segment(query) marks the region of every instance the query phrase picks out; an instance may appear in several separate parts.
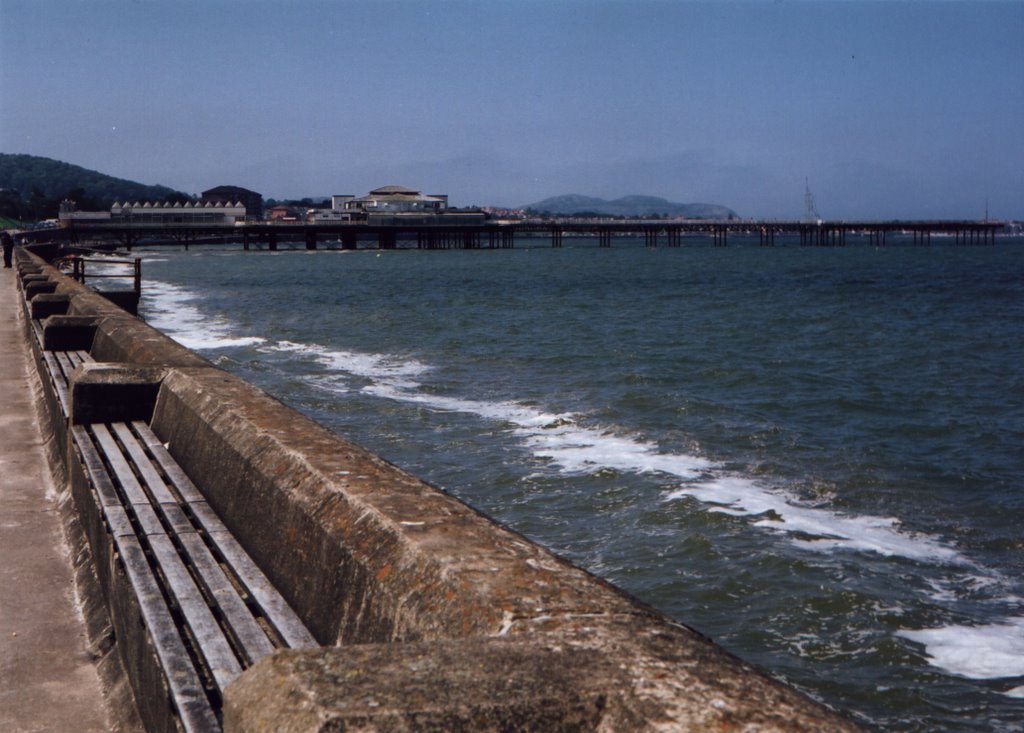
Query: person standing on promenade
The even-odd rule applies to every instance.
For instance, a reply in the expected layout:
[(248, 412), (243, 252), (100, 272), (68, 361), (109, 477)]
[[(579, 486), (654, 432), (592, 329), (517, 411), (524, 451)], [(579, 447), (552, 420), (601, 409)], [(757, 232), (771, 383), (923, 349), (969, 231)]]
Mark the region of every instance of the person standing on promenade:
[(4, 266), (6, 268), (12, 268), (12, 262), (13, 240), (6, 230), (2, 232), (0, 232), (0, 240), (2, 243)]

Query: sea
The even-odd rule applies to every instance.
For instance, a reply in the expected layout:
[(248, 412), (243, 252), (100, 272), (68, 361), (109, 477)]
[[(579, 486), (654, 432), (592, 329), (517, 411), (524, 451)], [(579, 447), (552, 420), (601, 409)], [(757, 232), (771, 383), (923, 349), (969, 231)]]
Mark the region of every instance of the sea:
[(517, 240), (515, 248), (474, 250), (285, 249), (243, 251), (240, 245), (144, 249), (142, 317), (177, 340), (304, 413), (706, 635), (750, 663), (874, 729), (889, 731), (1024, 731), (1024, 239), (999, 237), (993, 246), (961, 246), (934, 236), (929, 247), (891, 236), (884, 247), (851, 236), (844, 247), (816, 248), (779, 238), (772, 248), (734, 236), (724, 248), (702, 238), (685, 238), (681, 247), (647, 248), (642, 239), (621, 238), (601, 249), (595, 239), (566, 237), (557, 249), (547, 239)]

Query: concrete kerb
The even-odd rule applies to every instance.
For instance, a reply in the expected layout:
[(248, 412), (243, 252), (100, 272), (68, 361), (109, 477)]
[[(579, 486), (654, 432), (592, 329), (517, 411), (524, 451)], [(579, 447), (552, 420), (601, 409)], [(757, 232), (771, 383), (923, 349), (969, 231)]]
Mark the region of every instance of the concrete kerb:
[[(223, 371), (61, 274), (42, 268), (68, 298), (67, 314), (46, 320), (56, 330), (63, 318), (85, 319), (63, 323), (92, 331), (90, 354), (100, 364), (77, 369), (72, 379), (72, 405), (77, 421), (122, 419), (112, 404), (131, 404), (130, 417), (145, 419), (242, 545), (321, 642), (342, 648), (278, 653), (245, 672), (224, 693), (226, 728), (249, 731), (336, 729), (330, 726), (374, 725), (381, 730), (460, 730), (549, 728), (553, 730), (857, 730), (854, 724), (739, 661), (709, 641), (366, 450), (334, 434), (237, 377)], [(111, 574), (111, 558), (97, 557), (119, 628), (134, 617), (129, 589)], [(78, 510), (88, 513), (94, 502), (73, 449), (65, 457)], [(160, 697), (160, 684), (129, 657), (125, 663), (143, 690)], [(358, 675), (358, 696), (345, 695), (354, 674)], [(81, 517), (88, 533), (99, 518)], [(579, 677), (588, 681), (585, 689), (571, 681)]]

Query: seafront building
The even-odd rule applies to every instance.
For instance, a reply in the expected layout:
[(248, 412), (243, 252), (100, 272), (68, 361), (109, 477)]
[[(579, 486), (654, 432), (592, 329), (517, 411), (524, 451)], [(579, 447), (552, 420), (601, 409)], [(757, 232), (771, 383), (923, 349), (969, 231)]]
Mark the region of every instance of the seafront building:
[(449, 207), (447, 194), (424, 194), (417, 190), (398, 185), (389, 185), (372, 190), (366, 196), (337, 195), (331, 196), (331, 207), (329, 211), (314, 213), (310, 220), (315, 222), (348, 221), (387, 226), (447, 224), (479, 224), (485, 221), (486, 215), (482, 210), (453, 208)]
[(259, 220), (263, 218), (264, 201), (262, 194), (241, 187), (221, 185), (202, 192), (199, 203), (203, 204), (216, 203), (231, 201), (240, 203), (245, 206), (247, 219), (254, 220)]
[(94, 224), (155, 225), (186, 225), (193, 224), (212, 225), (229, 225), (246, 222), (246, 206), (240, 201), (171, 203), (161, 202), (115, 202), (109, 211), (77, 211), (73, 201), (66, 200), (60, 205), (59, 224), (64, 228)]
[(332, 210), (352, 213), (417, 214), (443, 214), (448, 208), (448, 194), (425, 195), (416, 190), (397, 185), (388, 185), (376, 189), (361, 197), (349, 195), (332, 195)]
[(481, 223), (487, 215), (478, 209), (449, 209), (447, 194), (426, 195), (417, 190), (397, 185), (389, 185), (372, 190), (365, 196), (332, 195), (330, 208), (318, 208), (305, 211), (293, 206), (279, 205), (265, 209), (262, 195), (244, 188), (232, 186), (220, 186), (204, 191), (199, 201), (182, 203), (150, 202), (115, 202), (109, 211), (78, 211), (73, 201), (62, 202), (58, 221), (62, 227), (85, 226), (92, 223), (155, 225), (198, 224), (230, 225), (252, 221), (331, 223), (349, 222), (382, 225), (447, 223)]

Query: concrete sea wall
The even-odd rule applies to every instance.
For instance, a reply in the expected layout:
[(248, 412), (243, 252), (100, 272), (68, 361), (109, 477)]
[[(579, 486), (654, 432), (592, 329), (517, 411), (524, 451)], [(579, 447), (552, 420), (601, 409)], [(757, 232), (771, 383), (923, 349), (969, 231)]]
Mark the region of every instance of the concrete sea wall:
[[(679, 624), (419, 479), (296, 412), (249, 383), (218, 368), (23, 250), (18, 252), (24, 272), (38, 272), (26, 312), (43, 323), (45, 349), (85, 349), (96, 363), (81, 365), (71, 378), (71, 422), (145, 420), (223, 521), (316, 637), (320, 649), (279, 651), (242, 673), (223, 693), (223, 724), (230, 731), (422, 730), (683, 731), (857, 731), (852, 722), (745, 664), (690, 628)], [(51, 394), (44, 408), (53, 437), (50, 452), (57, 477), (74, 484), (83, 480), (75, 451), (69, 448), (69, 423)], [(135, 705), (161, 704), (142, 700), (148, 693), (135, 687)], [(98, 517), (80, 517), (86, 535)], [(108, 570), (99, 569), (98, 583), (111, 582)], [(45, 368), (37, 345), (37, 366)], [(93, 558), (108, 567), (113, 559)]]

